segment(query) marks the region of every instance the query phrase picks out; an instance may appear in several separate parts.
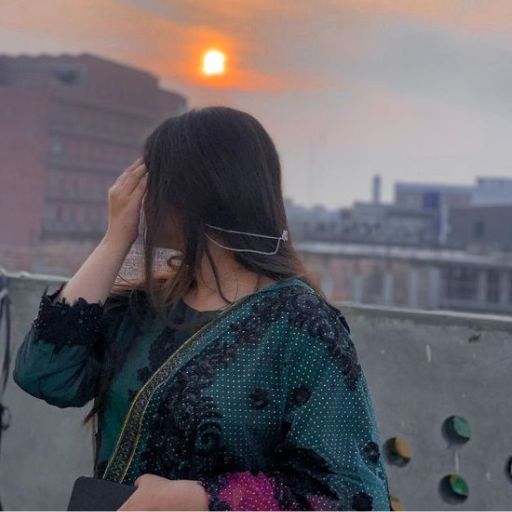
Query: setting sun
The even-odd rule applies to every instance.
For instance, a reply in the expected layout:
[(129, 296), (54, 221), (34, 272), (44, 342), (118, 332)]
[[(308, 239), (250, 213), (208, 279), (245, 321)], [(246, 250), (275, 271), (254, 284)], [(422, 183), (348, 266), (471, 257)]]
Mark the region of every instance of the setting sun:
[(206, 75), (222, 75), (225, 71), (225, 67), (226, 55), (218, 50), (209, 50), (204, 54), (203, 59), (203, 73)]

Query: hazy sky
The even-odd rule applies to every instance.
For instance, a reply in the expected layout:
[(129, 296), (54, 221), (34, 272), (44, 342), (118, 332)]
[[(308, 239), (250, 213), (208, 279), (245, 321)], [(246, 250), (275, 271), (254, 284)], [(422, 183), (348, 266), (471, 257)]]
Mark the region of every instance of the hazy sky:
[[(376, 172), (382, 174), (385, 200), (392, 199), (393, 185), (397, 180), (472, 184), (476, 176), (512, 176), (512, 0), (499, 0), (151, 0), (0, 0), (0, 52), (15, 55), (21, 53), (78, 53), (86, 51), (150, 71), (160, 77), (162, 85), (187, 95), (191, 106), (225, 104), (253, 113), (264, 125), (277, 143), (283, 165), (285, 194), (305, 205), (345, 206), (370, 197), (371, 178)], [(202, 53), (213, 46), (228, 54), (228, 74), (222, 78), (205, 78), (198, 72)]]

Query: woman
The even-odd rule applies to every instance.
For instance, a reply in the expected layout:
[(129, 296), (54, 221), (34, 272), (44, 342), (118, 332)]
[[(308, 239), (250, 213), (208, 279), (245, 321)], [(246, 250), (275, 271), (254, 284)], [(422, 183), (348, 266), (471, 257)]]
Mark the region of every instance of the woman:
[[(288, 236), (282, 193), (280, 161), (272, 140), (258, 121), (248, 114), (224, 106), (193, 110), (165, 121), (146, 139), (144, 154), (120, 175), (109, 191), (109, 224), (104, 238), (72, 278), (49, 295), (46, 287), (41, 299), (39, 311), (17, 355), (13, 380), (29, 393), (59, 407), (79, 407), (94, 399), (94, 405), (84, 421), (98, 419), (95, 468), (96, 477), (138, 486), (120, 510), (241, 510), (390, 509), (386, 475), (370, 395), (344, 317), (309, 280)], [(140, 211), (144, 214), (144, 280), (113, 285), (124, 258), (137, 237)], [(181, 261), (169, 258), (169, 271), (155, 274), (152, 264), (155, 246), (175, 249)]]

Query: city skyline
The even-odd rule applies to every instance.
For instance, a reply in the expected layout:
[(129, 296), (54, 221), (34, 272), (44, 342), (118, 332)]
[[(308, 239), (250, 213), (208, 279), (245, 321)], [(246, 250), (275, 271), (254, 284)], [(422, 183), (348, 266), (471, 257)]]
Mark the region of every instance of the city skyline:
[[(371, 199), (371, 176), (379, 173), (383, 179), (383, 201), (390, 201), (396, 180), (469, 185), (479, 176), (512, 176), (508, 146), (508, 132), (512, 126), (512, 111), (507, 85), (512, 76), (511, 53), (512, 3), (499, 1), (416, 1), (325, 1), (314, 2), (226, 1), (215, 4), (205, 1), (171, 3), (154, 0), (129, 0), (73, 1), (73, 9), (65, 8), (65, 0), (34, 2), (3, 0), (0, 26), (3, 52), (11, 55), (48, 53), (55, 54), (88, 52), (156, 74), (164, 87), (188, 96), (190, 107), (224, 103), (256, 115), (274, 138), (282, 159), (284, 194), (303, 206), (322, 204), (328, 208), (348, 206), (357, 200)], [(199, 71), (201, 55), (209, 48), (217, 48), (227, 54), (228, 73), (222, 77), (203, 77)]]

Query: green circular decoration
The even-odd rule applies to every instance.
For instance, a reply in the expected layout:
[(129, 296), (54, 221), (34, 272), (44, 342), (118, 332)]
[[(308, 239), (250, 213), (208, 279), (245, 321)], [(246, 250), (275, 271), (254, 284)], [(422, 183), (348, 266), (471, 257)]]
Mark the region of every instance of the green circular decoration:
[(449, 503), (454, 504), (460, 503), (466, 500), (469, 496), (469, 486), (462, 476), (458, 474), (449, 474), (441, 479), (440, 486), (441, 494), (444, 500)]
[(468, 440), (471, 438), (471, 431), (469, 423), (466, 419), (460, 416), (453, 416), (453, 426), (456, 433), (462, 438)]
[(443, 424), (443, 431), (448, 439), (452, 442), (457, 443), (464, 443), (468, 442), (471, 438), (471, 430), (470, 425), (467, 419), (461, 416), (457, 415), (453, 415), (448, 417)]
[(453, 492), (457, 495), (462, 497), (467, 498), (469, 494), (469, 489), (467, 484), (465, 480), (461, 476), (456, 474), (449, 475), (449, 480), (450, 486)]

